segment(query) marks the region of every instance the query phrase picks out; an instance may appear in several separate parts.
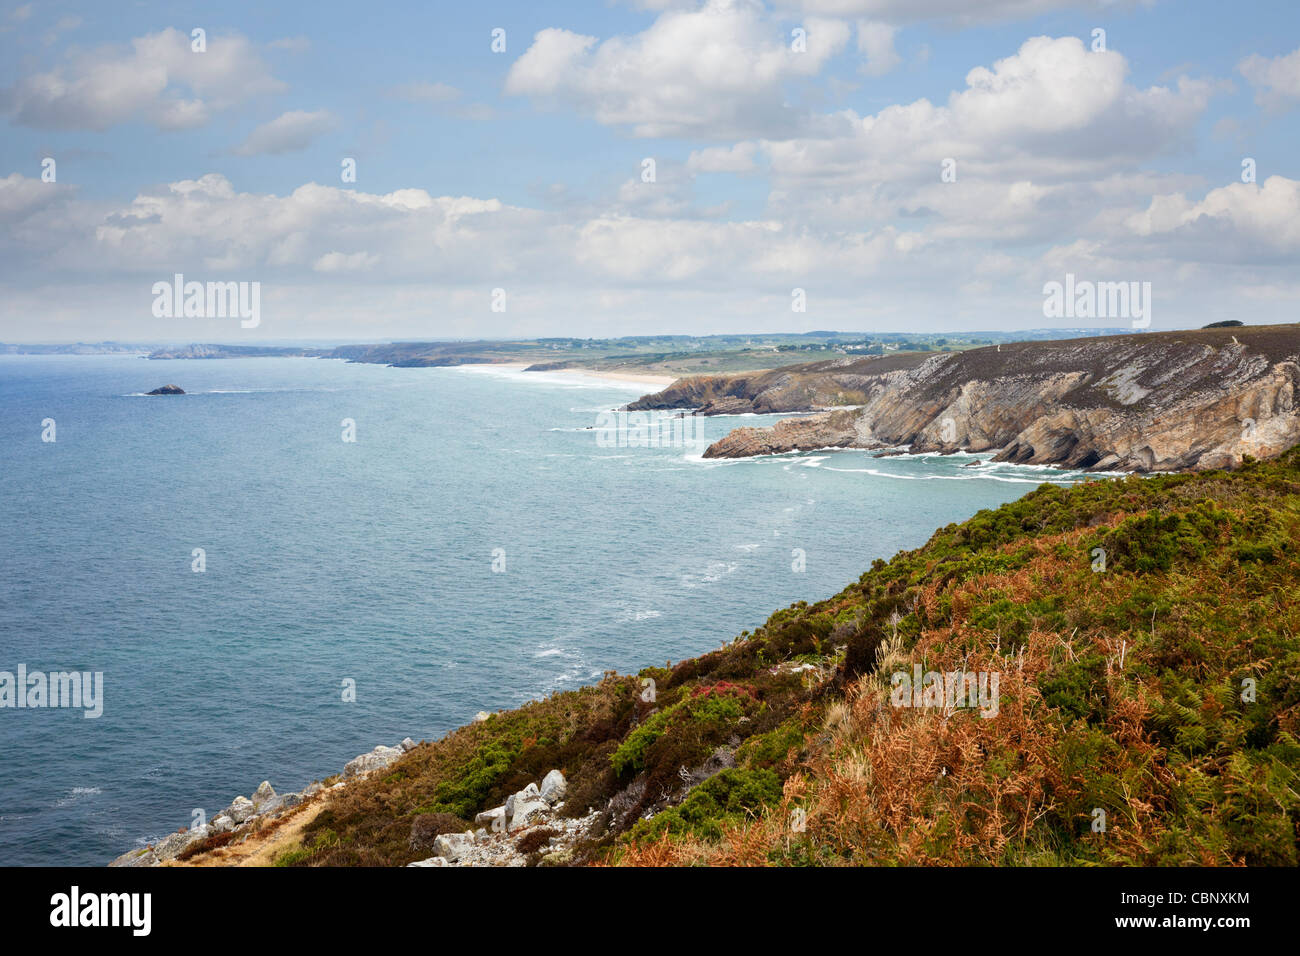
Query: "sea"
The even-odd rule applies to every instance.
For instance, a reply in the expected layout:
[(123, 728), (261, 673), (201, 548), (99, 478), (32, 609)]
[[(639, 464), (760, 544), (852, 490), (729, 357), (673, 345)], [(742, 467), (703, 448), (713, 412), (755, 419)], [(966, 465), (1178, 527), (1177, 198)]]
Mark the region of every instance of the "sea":
[[(0, 707), (0, 865), (99, 865), (216, 812), (266, 779), (281, 793), (341, 771), (345, 762), (379, 744), (435, 739), (475, 717), (599, 680), (607, 669), (626, 673), (710, 651), (795, 601), (824, 599), (858, 578), (874, 560), (923, 545), (935, 529), (1019, 497), (1046, 480), (1067, 485), (1085, 476), (1046, 468), (972, 463), (987, 456), (875, 455), (847, 450), (718, 461), (703, 459), (700, 444), (609, 431), (610, 411), (656, 388), (569, 372), (543, 373), (484, 366), (406, 369), (305, 358), (158, 361), (116, 356), (0, 356), (0, 672), (100, 674), (95, 707)], [(739, 425), (770, 425), (778, 416), (709, 417), (688, 437), (712, 441)], [(170, 382), (186, 395), (147, 396)]]

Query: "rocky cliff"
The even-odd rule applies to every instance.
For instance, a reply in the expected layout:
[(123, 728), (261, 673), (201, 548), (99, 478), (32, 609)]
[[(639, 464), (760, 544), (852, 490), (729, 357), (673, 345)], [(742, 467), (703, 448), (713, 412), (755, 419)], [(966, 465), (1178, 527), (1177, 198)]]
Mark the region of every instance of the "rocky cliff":
[(903, 353), (886, 356), (837, 359), (732, 375), (705, 375), (682, 378), (661, 392), (645, 396), (627, 407), (633, 411), (697, 408), (699, 414), (710, 415), (752, 413), (767, 414), (856, 405), (866, 401), (870, 393), (889, 373), (914, 369), (936, 353)]
[(1300, 325), (1278, 325), (1009, 344), (965, 352), (832, 361), (742, 376), (687, 379), (631, 405), (634, 409), (697, 407), (703, 414), (798, 411), (853, 404), (764, 428), (738, 428), (705, 450), (705, 458), (730, 458), (832, 447), (878, 449), (903, 447), (914, 452), (994, 452), (994, 460), (1098, 470), (1151, 472), (1237, 467), (1245, 456), (1270, 458), (1300, 442), (1297, 388), (1300, 383)]

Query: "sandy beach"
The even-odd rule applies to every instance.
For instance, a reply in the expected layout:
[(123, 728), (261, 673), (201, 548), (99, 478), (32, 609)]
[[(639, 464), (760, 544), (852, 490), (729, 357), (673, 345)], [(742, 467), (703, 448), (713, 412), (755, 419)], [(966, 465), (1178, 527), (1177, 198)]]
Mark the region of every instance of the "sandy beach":
[[(678, 377), (669, 375), (661, 375), (613, 370), (599, 370), (583, 368), (563, 368), (529, 373), (529, 374), (579, 376), (619, 382), (635, 383), (665, 387), (676, 381)], [(521, 371), (529, 367), (530, 363), (490, 363), (493, 368)]]

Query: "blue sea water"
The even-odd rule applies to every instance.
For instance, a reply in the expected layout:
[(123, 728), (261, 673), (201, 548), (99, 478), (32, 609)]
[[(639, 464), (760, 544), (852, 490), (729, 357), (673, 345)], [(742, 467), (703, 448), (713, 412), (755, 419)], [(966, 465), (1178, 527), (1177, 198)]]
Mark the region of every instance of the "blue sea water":
[[(267, 778), (281, 792), (340, 771), (346, 761), (380, 743), (436, 738), (481, 711), (505, 708), (599, 679), (605, 669), (627, 672), (709, 651), (791, 602), (834, 594), (877, 559), (924, 543), (936, 528), (1020, 496), (1046, 479), (1066, 483), (1083, 476), (1004, 465), (965, 468), (970, 456), (876, 458), (857, 450), (777, 456), (745, 461), (703, 461), (697, 449), (600, 447), (593, 430), (598, 414), (651, 389), (579, 376), (478, 368), (398, 369), (307, 358), (153, 362), (130, 356), (2, 356), (0, 365), (0, 670), (103, 672), (103, 715), (89, 720), (79, 710), (0, 709), (0, 864), (100, 864), (190, 823), (195, 807), (211, 815)], [(776, 417), (706, 419), (706, 439)], [(186, 396), (146, 397), (143, 393), (169, 381), (183, 386)], [(343, 442), (343, 418), (355, 420), (356, 442)], [(56, 441), (41, 441), (46, 418), (55, 420)], [(206, 571), (191, 570), (196, 547), (206, 553)], [(355, 681), (356, 702), (344, 702), (342, 686)]]

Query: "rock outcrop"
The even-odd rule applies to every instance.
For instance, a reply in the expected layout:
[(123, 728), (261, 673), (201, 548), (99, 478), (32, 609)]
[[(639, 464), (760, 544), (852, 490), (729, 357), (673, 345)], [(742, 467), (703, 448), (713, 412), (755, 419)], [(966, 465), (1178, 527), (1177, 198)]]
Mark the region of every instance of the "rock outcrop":
[(179, 386), (172, 384), (167, 384), (146, 393), (151, 396), (158, 395), (180, 395), (187, 394)]
[(251, 797), (237, 796), (209, 822), (187, 829), (181, 829), (150, 845), (129, 851), (109, 863), (110, 867), (160, 866), (181, 857), (187, 852), (203, 852), (215, 843), (223, 845), (247, 840), (265, 825), (322, 794), (344, 787), (348, 781), (359, 779), (372, 771), (384, 769), (399, 757), (417, 747), (416, 743), (408, 737), (397, 747), (379, 746), (347, 763), (343, 779), (329, 787), (316, 781), (299, 792), (277, 794), (269, 781), (262, 781)]
[(553, 806), (565, 798), (567, 783), (562, 773), (558, 770), (552, 770), (544, 778), (540, 787), (540, 798), (549, 805)]
[(705, 458), (731, 458), (825, 448), (906, 449), (913, 452), (989, 452), (992, 460), (1093, 470), (1146, 472), (1238, 467), (1244, 456), (1270, 458), (1300, 442), (1300, 325), (1280, 325), (1018, 343), (958, 353), (821, 363), (755, 376), (684, 380), (629, 407), (684, 408), (696, 401), (702, 414), (718, 414), (719, 405), (756, 412), (811, 409), (815, 397), (839, 396), (857, 406), (782, 421), (770, 428), (737, 428), (704, 451)]
[(602, 814), (595, 810), (580, 818), (564, 818), (559, 815), (568, 783), (559, 769), (548, 772), (540, 784), (532, 783), (507, 798), (505, 804), (481, 812), (474, 818), (478, 829), (471, 832), (440, 834), (433, 843), (434, 856), (408, 865), (414, 867), (477, 866), (526, 866), (534, 853), (533, 861), (551, 865), (567, 863), (571, 858), (574, 846), (590, 834)]
[(694, 409), (701, 415), (760, 414), (806, 411), (862, 404), (883, 375), (915, 368), (927, 360), (927, 353), (906, 353), (879, 357), (861, 357), (829, 360), (768, 370), (721, 376), (692, 376), (680, 379), (660, 392), (645, 396), (627, 406), (630, 411)]
[(400, 757), (406, 752), (402, 747), (390, 747), (379, 745), (369, 753), (358, 756), (346, 764), (344, 770), (344, 777), (351, 777), (374, 770), (385, 768)]

